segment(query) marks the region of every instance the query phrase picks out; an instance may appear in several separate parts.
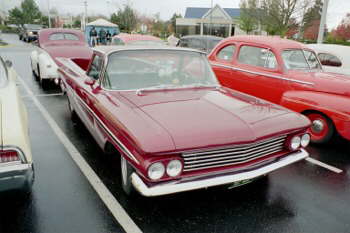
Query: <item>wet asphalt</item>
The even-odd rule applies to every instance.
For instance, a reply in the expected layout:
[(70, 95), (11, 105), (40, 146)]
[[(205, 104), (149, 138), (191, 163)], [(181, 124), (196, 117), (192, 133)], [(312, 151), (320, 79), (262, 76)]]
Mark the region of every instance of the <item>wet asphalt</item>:
[[(47, 94), (59, 94), (59, 90), (54, 85), (47, 91), (43, 91), (32, 75), (29, 56), (34, 46), (19, 41), (17, 36), (2, 34), (1, 38), (12, 45), (0, 48), (0, 56), (12, 60), (15, 69), (66, 135), (77, 148), (91, 167), (141, 230), (145, 232), (281, 232), (295, 233), (302, 232), (350, 233), (350, 179), (348, 174), (350, 170), (350, 143), (339, 138), (327, 146), (310, 146), (308, 150), (311, 157), (345, 171), (339, 174), (304, 161), (279, 170), (271, 174), (265, 179), (234, 189), (229, 189), (225, 186), (160, 197), (148, 198), (137, 196), (130, 198), (123, 194), (120, 183), (118, 158), (104, 155), (83, 125), (72, 123), (69, 117), (66, 96)], [(25, 198), (14, 192), (0, 194), (0, 233), (23, 232), (47, 233), (51, 232), (84, 233), (124, 232), (117, 219), (113, 217), (78, 168), (21, 85), (17, 85), (28, 110), (31, 142), (36, 172), (36, 178), (32, 194)]]

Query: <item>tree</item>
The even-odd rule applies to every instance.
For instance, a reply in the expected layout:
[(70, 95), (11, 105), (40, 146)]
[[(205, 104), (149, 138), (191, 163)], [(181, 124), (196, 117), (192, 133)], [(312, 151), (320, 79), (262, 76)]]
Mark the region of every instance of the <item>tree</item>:
[(304, 10), (306, 6), (310, 4), (310, 1), (306, 0), (261, 0), (260, 3), (261, 4), (259, 12), (260, 23), (264, 26), (265, 31), (272, 35), (279, 35), (284, 36), (291, 27), (290, 22), (292, 18), (298, 18), (299, 14)]
[(176, 26), (176, 19), (178, 18), (182, 18), (182, 16), (183, 15), (174, 13), (170, 20), (168, 21), (170, 21), (168, 27), (169, 32), (175, 32)]
[(117, 13), (118, 14), (112, 14), (110, 19), (112, 23), (118, 24), (121, 31), (124, 31), (129, 33), (135, 29), (138, 21), (136, 12), (132, 9), (130, 5), (128, 5), (128, 4), (124, 6), (124, 9), (119, 9)]
[(337, 27), (337, 28), (332, 31), (332, 37), (333, 37), (337, 40), (345, 41), (350, 40), (350, 14), (349, 12), (346, 16)]
[(316, 41), (317, 40), (320, 24), (320, 19), (316, 19), (311, 22), (310, 22), (308, 27), (305, 29), (304, 34), (304, 38), (308, 40)]
[(34, 1), (35, 0), (24, 0), (21, 4), (20, 8), (16, 7), (10, 10), (9, 11), (9, 19), (10, 23), (14, 23), (14, 24), (23, 26), (25, 24), (31, 24), (35, 23), (40, 22), (42, 15), (38, 7)]
[(18, 7), (16, 7), (10, 10), (9, 11), (9, 22), (15, 24), (19, 26), (23, 26), (25, 24), (25, 20), (24, 20), (22, 12)]
[[(322, 11), (323, 4), (322, 0), (316, 0), (313, 5), (312, 7), (308, 8), (306, 12), (303, 16), (302, 22), (301, 33), (304, 34), (303, 38), (309, 39), (317, 37), (318, 33), (318, 30), (315, 30), (317, 26), (317, 21), (318, 23), (318, 28), (320, 22)], [(307, 31), (307, 37), (304, 36)]]
[(241, 0), (240, 7), (239, 27), (248, 34), (253, 31), (257, 29), (259, 25), (259, 18), (257, 6), (257, 0)]

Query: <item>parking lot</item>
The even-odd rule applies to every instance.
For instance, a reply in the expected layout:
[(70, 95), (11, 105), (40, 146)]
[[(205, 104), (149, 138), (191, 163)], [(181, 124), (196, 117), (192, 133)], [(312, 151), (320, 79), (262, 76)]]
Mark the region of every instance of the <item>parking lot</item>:
[(18, 40), (16, 35), (4, 34), (0, 37), (10, 45), (0, 48), (0, 57), (11, 60), (19, 76), (18, 88), (28, 110), (31, 142), (36, 173), (36, 177), (31, 196), (24, 200), (12, 193), (1, 194), (0, 232), (138, 232), (261, 232), (350, 232), (350, 180), (348, 176), (350, 169), (350, 142), (339, 139), (325, 146), (309, 146), (308, 150), (312, 159), (303, 161), (270, 174), (268, 178), (233, 189), (226, 186), (153, 198), (148, 198), (140, 196), (128, 197), (123, 193), (120, 183), (119, 169), (119, 159), (104, 155), (83, 125), (72, 123), (69, 116), (66, 96), (62, 95), (54, 85), (47, 91), (43, 91), (32, 75), (29, 56), (34, 47)]

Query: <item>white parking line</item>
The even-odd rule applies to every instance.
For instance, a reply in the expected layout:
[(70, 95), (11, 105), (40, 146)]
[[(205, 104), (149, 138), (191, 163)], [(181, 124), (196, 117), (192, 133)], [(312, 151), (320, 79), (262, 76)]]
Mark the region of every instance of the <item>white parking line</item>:
[(337, 168), (322, 162), (317, 160), (310, 157), (306, 158), (305, 160), (313, 164), (320, 166), (336, 173), (341, 173), (344, 171), (342, 170)]
[(32, 100), (55, 133), (70, 155), (97, 193), (101, 199), (105, 204), (114, 217), (116, 219), (126, 232), (138, 233), (142, 232), (122, 207), (103, 183), (93, 170), (87, 163), (82, 156), (64, 133), (43, 106), (38, 100), (30, 89), (25, 83), (22, 78), (18, 76), (18, 79)]

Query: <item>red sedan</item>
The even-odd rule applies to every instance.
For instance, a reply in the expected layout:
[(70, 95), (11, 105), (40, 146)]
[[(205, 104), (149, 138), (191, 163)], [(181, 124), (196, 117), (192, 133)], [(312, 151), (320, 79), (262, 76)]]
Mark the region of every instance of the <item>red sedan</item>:
[(312, 127), (310, 128), (311, 138), (314, 143), (324, 143), (328, 141), (337, 133), (350, 141), (350, 79), (342, 75), (324, 72), (314, 52), (302, 44), (297, 42), (277, 37), (255, 36), (237, 36), (222, 40), (209, 56), (213, 69), (222, 85), (281, 105), (307, 116), (312, 122)]
[(64, 65), (59, 70), (68, 98), (69, 108), (73, 119), (79, 117), (96, 140), (99, 146), (105, 151), (121, 158), (121, 183), (125, 192), (130, 194), (134, 188), (145, 196), (155, 196), (226, 184), (242, 185), (278, 169), (306, 158), (308, 154), (303, 148), (307, 146), (311, 136), (305, 132), (311, 123), (306, 117), (274, 104), (220, 86), (208, 62), (205, 54), (199, 51), (181, 48), (165, 47), (105, 46), (94, 48), (94, 55), (87, 70), (82, 70), (71, 60), (63, 58), (59, 61)]

